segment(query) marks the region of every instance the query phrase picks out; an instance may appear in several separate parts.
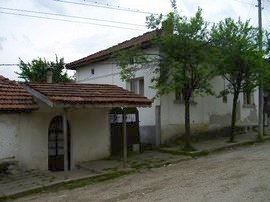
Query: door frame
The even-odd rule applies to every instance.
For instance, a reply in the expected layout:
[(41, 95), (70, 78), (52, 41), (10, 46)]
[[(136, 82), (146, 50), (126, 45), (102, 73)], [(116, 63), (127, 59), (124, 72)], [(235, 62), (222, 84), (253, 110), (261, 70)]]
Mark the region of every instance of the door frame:
[[(62, 135), (63, 137), (63, 117), (60, 115), (55, 115), (50, 121), (48, 128), (48, 133), (47, 138), (48, 141), (47, 145), (48, 151), (47, 153), (48, 157), (48, 164), (47, 169), (50, 171), (64, 171), (64, 155), (63, 158), (63, 165), (61, 165), (61, 169), (55, 169), (55, 170), (50, 169), (51, 167), (51, 165), (49, 164), (53, 163), (49, 161), (51, 161), (50, 156), (53, 156), (49, 154), (50, 149), (49, 146), (51, 130), (52, 124), (53, 124), (55, 120), (56, 123), (54, 124), (58, 124), (57, 127), (62, 127), (58, 129), (61, 130)], [(72, 142), (71, 131), (69, 121), (67, 121), (68, 133), (68, 138), (67, 142), (68, 146), (68, 170), (71, 170), (72, 168)], [(57, 136), (58, 137), (56, 134), (56, 144), (55, 148), (57, 151), (57, 143), (59, 143)], [(64, 141), (65, 140), (60, 141), (63, 142), (62, 144), (64, 144)], [(56, 165), (55, 166), (56, 168)]]

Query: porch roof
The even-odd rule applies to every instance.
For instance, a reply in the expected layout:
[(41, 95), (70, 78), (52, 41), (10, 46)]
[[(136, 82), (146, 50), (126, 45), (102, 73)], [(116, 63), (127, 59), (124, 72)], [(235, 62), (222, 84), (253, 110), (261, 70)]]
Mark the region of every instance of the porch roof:
[(31, 111), (38, 108), (38, 107), (33, 98), (22, 86), (15, 81), (12, 81), (0, 75), (0, 111), (16, 112), (21, 111)]
[(32, 95), (40, 98), (48, 104), (52, 106), (78, 106), (82, 105), (101, 106), (126, 107), (124, 106), (145, 107), (151, 107), (152, 101), (147, 98), (126, 90), (122, 88), (115, 85), (103, 84), (86, 84), (64, 83), (28, 83), (26, 86), (28, 90)]

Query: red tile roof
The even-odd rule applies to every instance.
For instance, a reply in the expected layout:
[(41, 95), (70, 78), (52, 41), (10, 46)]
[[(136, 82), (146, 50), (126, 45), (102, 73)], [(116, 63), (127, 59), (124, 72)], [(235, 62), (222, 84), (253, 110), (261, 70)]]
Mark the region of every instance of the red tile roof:
[(14, 81), (12, 81), (0, 75), (0, 111), (11, 111), (9, 112), (16, 111), (30, 111), (38, 108), (32, 96), (19, 84)]
[(92, 63), (100, 61), (107, 59), (112, 56), (114, 52), (121, 50), (130, 48), (136, 45), (149, 45), (151, 41), (157, 33), (158, 31), (154, 30), (156, 31), (151, 31), (139, 36), (123, 42), (109, 48), (95, 53), (88, 56), (72, 62), (67, 64), (66, 63), (66, 68), (74, 70), (80, 67), (91, 64)]
[(27, 85), (31, 88), (44, 95), (52, 102), (58, 104), (82, 105), (86, 104), (87, 105), (112, 105), (127, 106), (129, 105), (150, 107), (152, 102), (146, 98), (126, 90), (120, 87), (114, 85), (102, 84), (85, 84), (63, 83), (37, 83), (31, 83)]

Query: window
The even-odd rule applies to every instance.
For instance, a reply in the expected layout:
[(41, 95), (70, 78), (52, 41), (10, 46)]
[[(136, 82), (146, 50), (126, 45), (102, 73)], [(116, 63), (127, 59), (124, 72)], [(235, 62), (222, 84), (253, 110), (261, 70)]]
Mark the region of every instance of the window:
[(130, 82), (130, 91), (131, 91), (142, 96), (144, 96), (144, 78), (138, 78), (134, 79), (131, 79)]
[(95, 73), (95, 69), (91, 69), (91, 74), (94, 75)]
[(176, 101), (180, 103), (184, 103), (184, 95), (183, 94), (180, 90), (176, 90), (175, 93), (175, 101)]
[[(182, 92), (180, 90), (176, 90), (175, 93), (175, 102), (173, 103), (180, 103), (181, 104), (185, 102), (184, 96)], [(190, 99), (190, 103), (195, 104), (194, 96), (192, 95)]]
[(223, 103), (227, 103), (227, 95), (223, 95), (222, 97)]
[(243, 95), (243, 101), (244, 105), (253, 105), (254, 103), (254, 96), (253, 92), (244, 92)]

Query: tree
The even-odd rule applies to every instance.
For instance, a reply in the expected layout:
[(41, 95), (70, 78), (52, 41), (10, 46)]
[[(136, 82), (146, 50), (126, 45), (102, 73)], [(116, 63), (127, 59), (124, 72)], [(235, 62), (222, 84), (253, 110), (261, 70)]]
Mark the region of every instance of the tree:
[(225, 94), (229, 93), (233, 94), (233, 100), (231, 124), (230, 142), (235, 142), (235, 137), (236, 111), (238, 99), (241, 92), (252, 92), (255, 87), (258, 86), (259, 76), (263, 74), (264, 61), (263, 57), (264, 53), (263, 51), (259, 51), (258, 34), (258, 30), (250, 25), (249, 21), (243, 22), (241, 20), (235, 21), (230, 18), (228, 18), (223, 21), (213, 26), (211, 34), (212, 42), (213, 47), (216, 48), (214, 60), (214, 64), (217, 69), (219, 75), (221, 75), (227, 82), (226, 89), (220, 94)]
[[(190, 112), (191, 97), (204, 94), (211, 94), (213, 93), (210, 81), (214, 74), (213, 69), (209, 64), (209, 49), (210, 51), (208, 25), (203, 19), (201, 9), (198, 10), (195, 16), (189, 19), (178, 14), (175, 1), (171, 1), (174, 11), (163, 17), (162, 15), (157, 17), (153, 15), (147, 18), (148, 27), (157, 30), (155, 33), (157, 33), (154, 40), (154, 45), (159, 49), (159, 57), (154, 57), (151, 55), (146, 55), (141, 48), (136, 47), (128, 51), (122, 51), (118, 56), (118, 63), (121, 68), (121, 75), (123, 80), (128, 80), (134, 76), (134, 72), (142, 65), (152, 65), (154, 75), (152, 79), (153, 86), (157, 91), (157, 96), (161, 96), (176, 91), (181, 92), (184, 98), (185, 112), (185, 132), (184, 139), (185, 143), (184, 150), (190, 150), (194, 148), (191, 145)], [(131, 65), (130, 61), (135, 62), (135, 64)]]
[(46, 82), (47, 78), (47, 72), (48, 68), (52, 68), (53, 76), (53, 82), (57, 83), (60, 82), (71, 82), (72, 80), (67, 74), (66, 72), (63, 72), (64, 68), (64, 58), (60, 58), (59, 60), (57, 56), (56, 57), (55, 63), (54, 61), (48, 61), (45, 59), (40, 58), (34, 59), (29, 63), (25, 63), (21, 58), (19, 63), (20, 73), (16, 72), (19, 76), (19, 78), (23, 79), (27, 82)]

